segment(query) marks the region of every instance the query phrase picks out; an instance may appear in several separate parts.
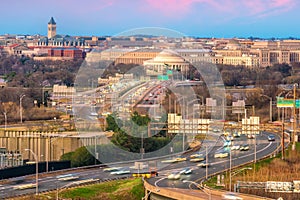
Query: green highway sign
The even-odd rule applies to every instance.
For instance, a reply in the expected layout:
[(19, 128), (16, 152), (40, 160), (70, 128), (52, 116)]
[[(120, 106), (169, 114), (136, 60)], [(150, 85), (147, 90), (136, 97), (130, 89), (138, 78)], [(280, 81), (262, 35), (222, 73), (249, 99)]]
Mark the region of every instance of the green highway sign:
[(294, 107), (294, 100), (292, 99), (285, 99), (281, 97), (277, 98), (277, 107), (279, 108), (290, 107)]
[(157, 79), (162, 81), (169, 80), (169, 79), (168, 75), (158, 75)]
[(173, 74), (172, 70), (167, 70), (167, 75), (172, 75)]
[(300, 99), (296, 99), (295, 103), (295, 107), (298, 108), (300, 108)]

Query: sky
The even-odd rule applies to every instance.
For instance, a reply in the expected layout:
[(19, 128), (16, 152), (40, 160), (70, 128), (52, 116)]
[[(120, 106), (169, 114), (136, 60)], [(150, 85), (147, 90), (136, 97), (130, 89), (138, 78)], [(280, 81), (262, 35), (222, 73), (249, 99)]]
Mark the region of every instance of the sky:
[(300, 0), (83, 0), (53, 0), (49, 1), (37, 0), (0, 0), (0, 34), (36, 34), (47, 35), (47, 24), (51, 17), (53, 16), (57, 24), (57, 34), (82, 36), (101, 36), (116, 35), (121, 32), (136, 28), (151, 27), (160, 27), (174, 30), (179, 32), (186, 36), (227, 38), (238, 37), (255, 37), (268, 38), (273, 37), (278, 38), (295, 37), (300, 38)]

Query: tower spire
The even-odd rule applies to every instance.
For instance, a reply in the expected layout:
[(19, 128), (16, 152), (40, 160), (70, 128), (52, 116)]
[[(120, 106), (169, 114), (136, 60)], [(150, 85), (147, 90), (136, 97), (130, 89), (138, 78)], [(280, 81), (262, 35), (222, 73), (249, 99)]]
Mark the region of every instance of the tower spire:
[(50, 21), (48, 23), (48, 39), (50, 39), (56, 36), (56, 23), (53, 17), (51, 17)]

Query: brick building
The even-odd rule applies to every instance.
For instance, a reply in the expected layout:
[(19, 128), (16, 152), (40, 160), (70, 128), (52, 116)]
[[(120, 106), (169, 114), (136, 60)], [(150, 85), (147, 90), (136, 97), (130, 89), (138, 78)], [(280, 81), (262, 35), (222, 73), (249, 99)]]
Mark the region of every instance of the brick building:
[(77, 48), (53, 48), (49, 50), (48, 51), (48, 56), (51, 57), (62, 57), (76, 59), (80, 59), (85, 57), (85, 53), (81, 50)]

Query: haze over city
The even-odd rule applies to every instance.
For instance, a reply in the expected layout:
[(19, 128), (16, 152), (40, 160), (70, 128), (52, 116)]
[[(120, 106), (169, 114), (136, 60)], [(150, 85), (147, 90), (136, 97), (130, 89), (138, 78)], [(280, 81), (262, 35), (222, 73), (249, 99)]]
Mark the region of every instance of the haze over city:
[(0, 199), (31, 200), (46, 199), (95, 199), (108, 200), (115, 199), (142, 200), (167, 199), (218, 200), (222, 199), (249, 200), (265, 199), (288, 200), (300, 199), (300, 53), (299, 0), (84, 0), (54, 0), (50, 1), (32, 0), (2, 0), (0, 18)]
[(238, 37), (254, 37), (269, 38), (273, 37), (278, 38), (298, 37), (300, 29), (296, 21), (299, 16), (299, 2), (295, 0), (273, 0), (271, 1), (259, 0), (250, 1), (244, 0), (239, 1), (231, 0), (143, 0), (139, 1), (135, 0), (131, 1), (119, 0), (94, 0), (78, 1), (64, 0), (62, 1), (54, 0), (49, 3), (37, 0), (19, 1), (1, 1), (0, 26), (0, 34), (37, 34), (46, 35), (45, 22), (53, 15), (59, 25), (58, 33), (62, 34), (77, 35), (115, 35), (123, 31), (134, 28), (143, 27), (161, 27), (173, 29), (183, 33), (189, 36), (204, 37), (223, 37), (227, 38)]

